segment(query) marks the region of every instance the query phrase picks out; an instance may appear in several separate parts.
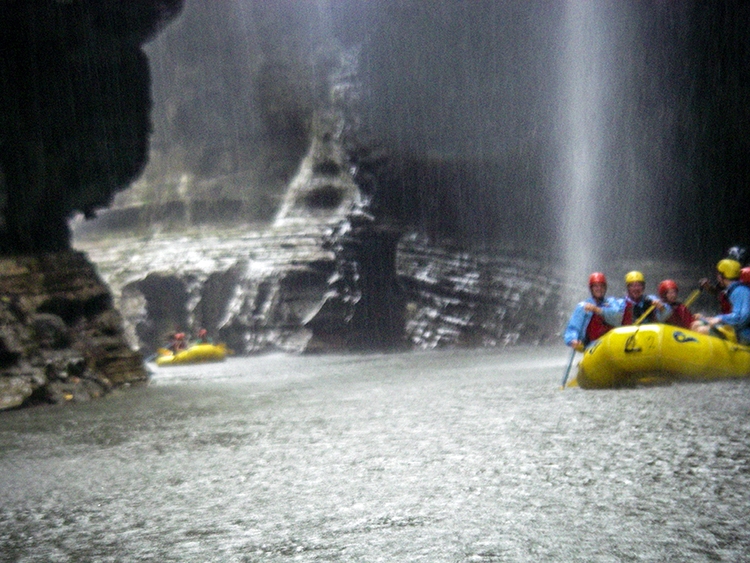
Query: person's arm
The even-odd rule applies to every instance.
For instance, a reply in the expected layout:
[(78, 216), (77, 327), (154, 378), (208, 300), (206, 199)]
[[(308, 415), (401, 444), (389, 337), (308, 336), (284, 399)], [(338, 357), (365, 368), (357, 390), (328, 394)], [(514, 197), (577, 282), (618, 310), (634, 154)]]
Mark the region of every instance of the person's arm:
[(662, 323), (666, 321), (672, 314), (673, 310), (671, 306), (654, 295), (650, 295), (649, 298), (655, 306), (655, 317), (656, 321)]
[(722, 323), (727, 324), (736, 328), (743, 328), (750, 324), (750, 289), (740, 286), (733, 291), (731, 296), (732, 306), (732, 311), (726, 314), (718, 315), (715, 319)]
[(607, 324), (614, 327), (621, 326), (622, 324), (622, 319), (626, 303), (624, 298), (613, 298), (609, 301), (601, 308), (602, 312), (601, 315)]
[(586, 322), (586, 313), (584, 309), (584, 302), (577, 305), (572, 314), (564, 333), (564, 342), (566, 346), (571, 346), (574, 342), (582, 339), (582, 335), (585, 329), (584, 323)]
[(701, 278), (698, 282), (699, 286), (702, 291), (706, 291), (711, 294), (716, 295), (720, 292), (720, 288), (716, 284), (707, 278)]

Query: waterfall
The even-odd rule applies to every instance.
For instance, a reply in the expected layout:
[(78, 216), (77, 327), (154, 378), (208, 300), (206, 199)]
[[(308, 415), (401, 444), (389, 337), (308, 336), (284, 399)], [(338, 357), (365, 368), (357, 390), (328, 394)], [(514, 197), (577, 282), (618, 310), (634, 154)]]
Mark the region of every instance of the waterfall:
[(559, 194), (558, 208), (560, 212), (561, 236), (568, 294), (562, 297), (567, 301), (574, 302), (579, 300), (589, 272), (599, 268), (600, 245), (607, 242), (602, 225), (602, 211), (597, 207), (598, 191), (604, 188), (606, 180), (601, 165), (601, 150), (604, 139), (605, 113), (609, 64), (606, 48), (607, 39), (600, 2), (589, 0), (567, 0), (561, 37), (560, 82), (558, 133), (560, 153), (557, 193)]

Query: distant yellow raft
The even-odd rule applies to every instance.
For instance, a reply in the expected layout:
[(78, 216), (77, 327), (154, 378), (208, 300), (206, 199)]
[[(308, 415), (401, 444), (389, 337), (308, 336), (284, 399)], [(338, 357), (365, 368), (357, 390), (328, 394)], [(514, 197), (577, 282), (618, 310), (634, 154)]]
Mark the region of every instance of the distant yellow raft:
[(163, 349), (159, 351), (160, 352), (155, 361), (158, 366), (182, 365), (190, 364), (213, 362), (220, 362), (226, 359), (227, 351), (225, 344), (194, 344), (176, 354)]
[(638, 326), (626, 326), (611, 330), (587, 349), (578, 367), (577, 377), (572, 383), (586, 389), (595, 389), (625, 387), (639, 385), (667, 383), (677, 380), (699, 381), (746, 377), (750, 376), (750, 347), (716, 337), (701, 334), (675, 326), (660, 324), (645, 324)]

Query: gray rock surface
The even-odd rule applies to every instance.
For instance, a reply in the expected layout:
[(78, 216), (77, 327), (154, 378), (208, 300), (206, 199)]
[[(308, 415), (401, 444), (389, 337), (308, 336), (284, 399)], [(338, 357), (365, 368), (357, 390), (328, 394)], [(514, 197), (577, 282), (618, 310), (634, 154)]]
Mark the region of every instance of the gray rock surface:
[(439, 245), (406, 230), (387, 213), (380, 213), (369, 192), (357, 183), (358, 160), (344, 148), (344, 113), (322, 110), (315, 116), (314, 133), (308, 150), (286, 192), (274, 222), (262, 231), (220, 229), (216, 224), (158, 233), (154, 224), (144, 237), (84, 236), (75, 244), (85, 250), (113, 291), (118, 308), (123, 314), (131, 345), (150, 355), (178, 331), (195, 335), (201, 327), (240, 355), (275, 350), (298, 352), (419, 348), (442, 346), (494, 346), (525, 342), (548, 342), (558, 332), (560, 283), (539, 260), (522, 260), (507, 256), (491, 257)]
[(141, 355), (130, 348), (122, 330), (122, 319), (113, 306), (110, 291), (81, 252), (68, 251), (37, 256), (22, 256), (0, 259), (0, 387), (0, 410), (33, 404), (88, 400), (102, 395), (114, 388), (145, 382), (148, 376), (143, 366)]

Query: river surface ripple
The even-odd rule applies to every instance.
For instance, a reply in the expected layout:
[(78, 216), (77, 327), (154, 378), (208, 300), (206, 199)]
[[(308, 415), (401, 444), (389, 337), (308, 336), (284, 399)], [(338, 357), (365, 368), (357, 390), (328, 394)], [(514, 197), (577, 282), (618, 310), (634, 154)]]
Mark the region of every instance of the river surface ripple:
[(267, 561), (499, 562), (742, 561), (750, 556), (749, 380), (610, 391), (559, 390), (568, 355), (563, 347), (380, 355), (232, 358), (223, 364), (157, 369), (149, 387), (122, 391), (92, 403), (0, 413), (0, 560), (18, 562), (244, 562)]

